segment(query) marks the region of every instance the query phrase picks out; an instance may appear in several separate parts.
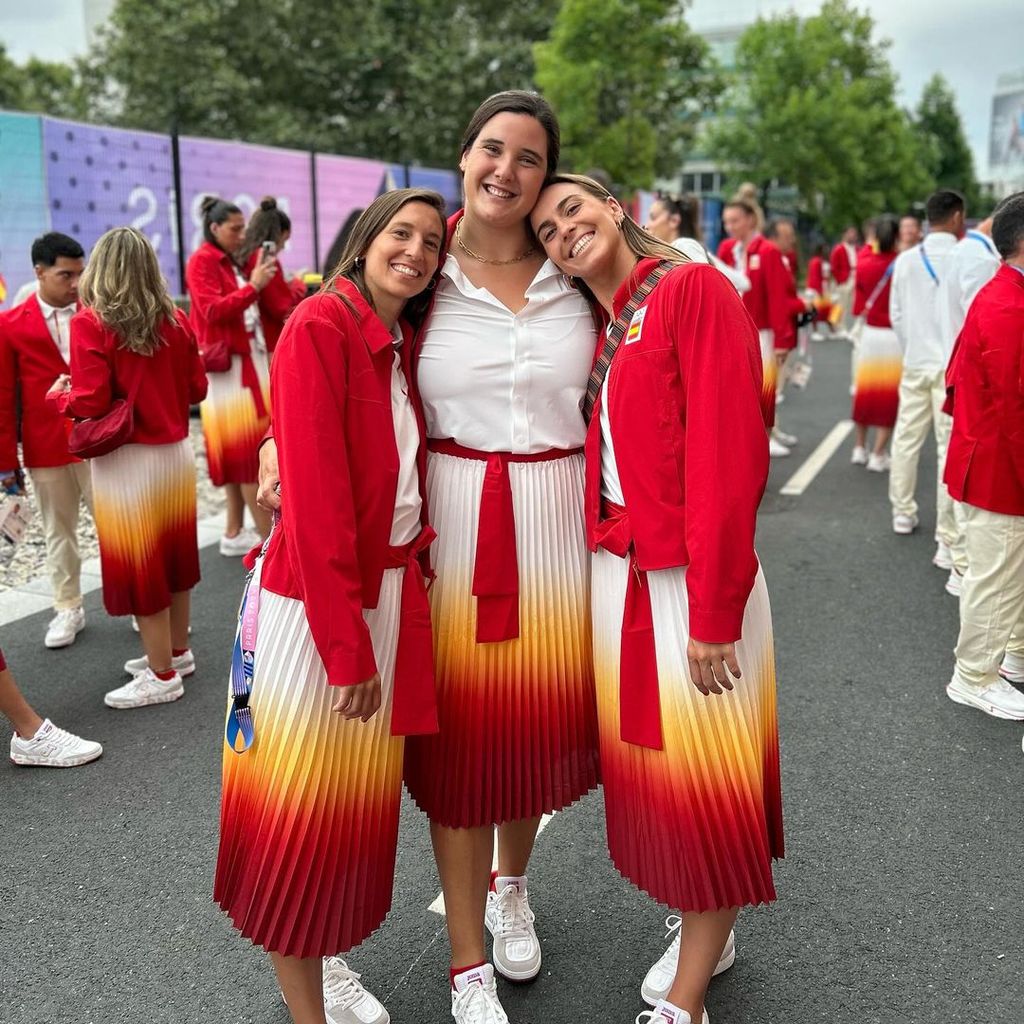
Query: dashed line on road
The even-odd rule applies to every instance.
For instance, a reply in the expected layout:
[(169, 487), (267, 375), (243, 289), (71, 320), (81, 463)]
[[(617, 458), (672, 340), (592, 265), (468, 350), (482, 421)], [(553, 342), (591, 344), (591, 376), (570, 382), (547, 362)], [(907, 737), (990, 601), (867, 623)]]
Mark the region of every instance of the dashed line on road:
[(800, 467), (789, 479), (781, 489), (781, 495), (799, 496), (805, 491), (828, 462), (852, 430), (854, 425), (852, 420), (843, 420), (837, 423)]
[[(438, 894), (434, 901), (429, 905), (428, 910), (434, 913), (445, 916), (445, 906), (443, 892)], [(542, 816), (537, 833), (538, 838), (548, 824), (553, 819), (553, 814), (546, 814)], [(497, 870), (497, 838), (495, 835), (495, 843), (494, 856), (492, 862), (492, 870)]]

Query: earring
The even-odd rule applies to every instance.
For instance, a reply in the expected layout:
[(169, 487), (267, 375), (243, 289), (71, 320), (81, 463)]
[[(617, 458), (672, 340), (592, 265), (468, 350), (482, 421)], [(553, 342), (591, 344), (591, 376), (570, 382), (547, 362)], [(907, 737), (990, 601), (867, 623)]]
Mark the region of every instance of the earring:
[(354, 261), (354, 268), (357, 269), (361, 268), (364, 262), (364, 257), (357, 257)]

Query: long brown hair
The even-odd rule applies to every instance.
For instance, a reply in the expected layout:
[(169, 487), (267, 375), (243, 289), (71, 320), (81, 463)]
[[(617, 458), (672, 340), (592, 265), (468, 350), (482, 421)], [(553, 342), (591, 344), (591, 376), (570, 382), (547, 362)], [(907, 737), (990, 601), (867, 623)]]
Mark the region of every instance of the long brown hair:
[(150, 355), (163, 343), (162, 328), (165, 323), (176, 324), (174, 304), (166, 288), (155, 251), (146, 236), (133, 227), (119, 227), (106, 232), (96, 243), (79, 285), (79, 294), (84, 304), (94, 310), (101, 321), (119, 337), (121, 347), (141, 355)]
[(251, 254), (266, 241), (271, 241), (275, 244), (276, 252), (280, 251), (282, 238), (285, 233), (291, 231), (291, 220), (287, 213), (278, 208), (276, 198), (269, 196), (262, 199), (259, 207), (250, 217), (242, 244), (236, 258), (240, 266), (245, 266)]
[[(445, 200), (437, 191), (418, 188), (405, 188), (389, 191), (376, 198), (361, 214), (352, 229), (339, 260), (323, 283), (322, 291), (334, 289), (339, 278), (347, 279), (355, 286), (370, 306), (374, 308), (373, 300), (365, 279), (365, 255), (371, 244), (403, 207), (412, 202), (421, 202), (431, 207), (438, 213), (441, 229), (441, 253), (445, 250), (447, 231)], [(433, 285), (433, 281), (424, 291), (408, 300), (401, 315), (412, 324), (417, 324), (425, 312)]]

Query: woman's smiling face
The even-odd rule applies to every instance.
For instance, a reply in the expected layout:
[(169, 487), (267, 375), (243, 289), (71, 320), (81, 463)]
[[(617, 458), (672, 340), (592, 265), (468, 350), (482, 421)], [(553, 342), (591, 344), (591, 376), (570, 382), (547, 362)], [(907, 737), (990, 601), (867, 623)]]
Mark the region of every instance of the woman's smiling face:
[(614, 199), (601, 199), (571, 183), (556, 183), (543, 190), (530, 217), (534, 231), (549, 258), (566, 274), (585, 279), (601, 274), (613, 265), (620, 252), (623, 241), (619, 226), (624, 211)]

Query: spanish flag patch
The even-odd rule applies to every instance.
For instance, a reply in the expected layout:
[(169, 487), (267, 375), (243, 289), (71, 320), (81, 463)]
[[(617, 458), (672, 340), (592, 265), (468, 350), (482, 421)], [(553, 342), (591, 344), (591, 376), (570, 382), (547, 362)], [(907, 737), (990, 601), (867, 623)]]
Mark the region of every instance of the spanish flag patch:
[(642, 307), (634, 313), (624, 339), (625, 344), (631, 344), (637, 342), (641, 339), (643, 323), (647, 312), (647, 307)]

